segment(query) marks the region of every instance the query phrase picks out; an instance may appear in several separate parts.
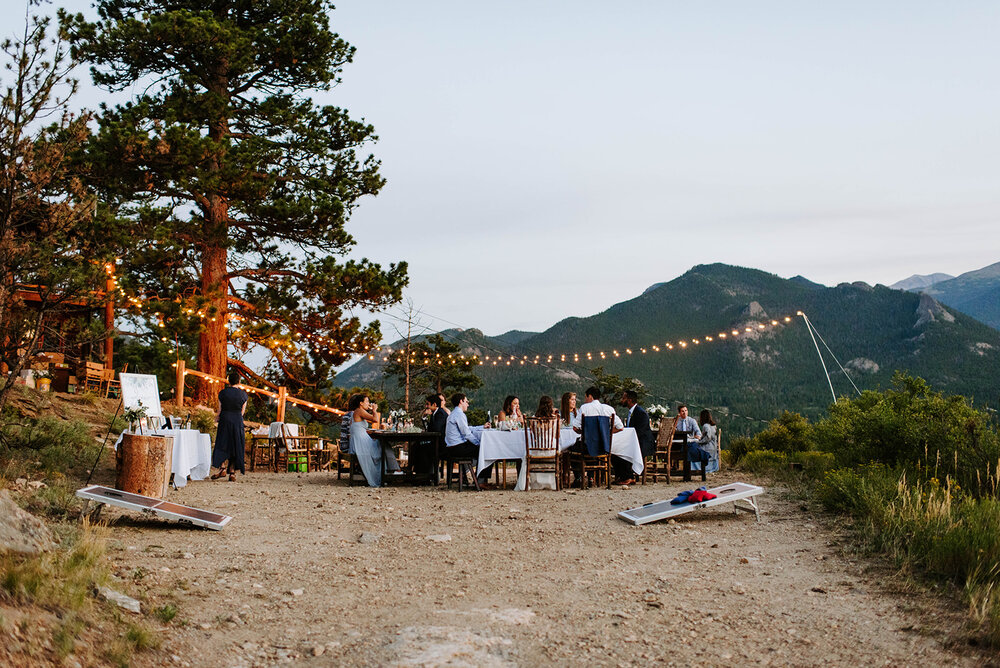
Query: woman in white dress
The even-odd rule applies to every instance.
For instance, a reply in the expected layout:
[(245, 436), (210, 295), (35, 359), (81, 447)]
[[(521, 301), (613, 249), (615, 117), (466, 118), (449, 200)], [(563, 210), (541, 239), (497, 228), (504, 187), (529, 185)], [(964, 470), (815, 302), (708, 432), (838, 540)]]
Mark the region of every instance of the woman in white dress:
[(702, 435), (698, 442), (701, 447), (709, 453), (709, 460), (706, 466), (706, 473), (713, 473), (718, 471), (720, 467), (720, 456), (718, 440), (718, 432), (716, 424), (709, 410), (705, 409), (700, 412), (700, 419)]
[(370, 423), (379, 424), (380, 416), (376, 405), (372, 404), (368, 396), (361, 394), (352, 395), (347, 408), (353, 412), (353, 419), (350, 430), (350, 445), (351, 451), (358, 459), (359, 464), (369, 485), (373, 487), (380, 487), (382, 482), (381, 469), (381, 457), (386, 456), (386, 470), (391, 472), (399, 470), (399, 465), (390, 447), (386, 449), (381, 442), (371, 437), (367, 432)]

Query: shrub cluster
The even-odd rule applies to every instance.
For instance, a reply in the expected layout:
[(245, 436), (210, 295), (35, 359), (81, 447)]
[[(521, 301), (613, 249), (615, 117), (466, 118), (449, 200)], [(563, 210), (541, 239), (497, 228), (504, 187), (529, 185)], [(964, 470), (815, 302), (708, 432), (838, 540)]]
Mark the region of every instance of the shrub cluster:
[(924, 380), (897, 373), (892, 388), (884, 392), (866, 392), (854, 399), (841, 399), (831, 406), (827, 417), (812, 425), (800, 415), (786, 412), (758, 436), (733, 441), (732, 456), (740, 467), (756, 472), (787, 472), (798, 463), (808, 479), (815, 480), (814, 495), (828, 510), (851, 516), (860, 547), (869, 552), (890, 556), (900, 569), (951, 582), (961, 589), (971, 617), (993, 644), (1000, 644), (1000, 500), (997, 465), (1000, 460), (1000, 439), (996, 425), (988, 414), (973, 407), (965, 398), (934, 393)]

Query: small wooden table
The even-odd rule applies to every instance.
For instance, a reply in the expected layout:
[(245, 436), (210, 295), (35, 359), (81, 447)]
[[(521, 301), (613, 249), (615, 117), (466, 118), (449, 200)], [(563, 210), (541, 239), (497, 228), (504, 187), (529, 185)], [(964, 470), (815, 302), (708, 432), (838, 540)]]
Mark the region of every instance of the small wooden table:
[[(402, 432), (375, 430), (368, 430), (369, 435), (373, 438), (387, 444), (404, 446), (408, 454), (409, 462), (402, 475), (387, 475), (385, 468), (386, 457), (382, 457), (381, 462), (383, 485), (399, 483), (413, 483), (429, 482), (434, 485), (439, 484), (438, 469), (439, 451), (442, 434), (430, 431), (410, 432)], [(421, 472), (413, 470), (413, 461), (410, 446), (414, 444), (429, 444), (431, 451), (427, 453), (429, 470)]]

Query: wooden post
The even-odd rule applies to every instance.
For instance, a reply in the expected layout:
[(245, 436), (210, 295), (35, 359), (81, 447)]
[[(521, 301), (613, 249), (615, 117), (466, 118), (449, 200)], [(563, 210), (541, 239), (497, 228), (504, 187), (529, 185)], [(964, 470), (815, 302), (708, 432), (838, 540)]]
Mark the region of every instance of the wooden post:
[(184, 394), (185, 361), (178, 359), (176, 363), (176, 385), (175, 394), (176, 406), (183, 409)]
[(284, 386), (279, 386), (278, 390), (277, 405), (277, 422), (285, 422), (285, 413), (287, 392), (287, 388)]
[(113, 274), (113, 264), (109, 272), (109, 277), (106, 284), (106, 292), (108, 300), (105, 306), (104, 323), (106, 332), (105, 347), (105, 369), (113, 369), (114, 333), (114, 296), (115, 282)]

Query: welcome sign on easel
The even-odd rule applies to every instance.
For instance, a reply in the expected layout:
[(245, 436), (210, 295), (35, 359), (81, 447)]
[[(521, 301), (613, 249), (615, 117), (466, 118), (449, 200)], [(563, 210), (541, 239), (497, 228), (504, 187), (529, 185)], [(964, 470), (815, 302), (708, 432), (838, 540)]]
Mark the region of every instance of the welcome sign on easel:
[(120, 373), (121, 390), (123, 405), (126, 410), (144, 408), (147, 416), (151, 423), (155, 418), (156, 426), (164, 420), (160, 403), (157, 376), (149, 374), (144, 374)]

